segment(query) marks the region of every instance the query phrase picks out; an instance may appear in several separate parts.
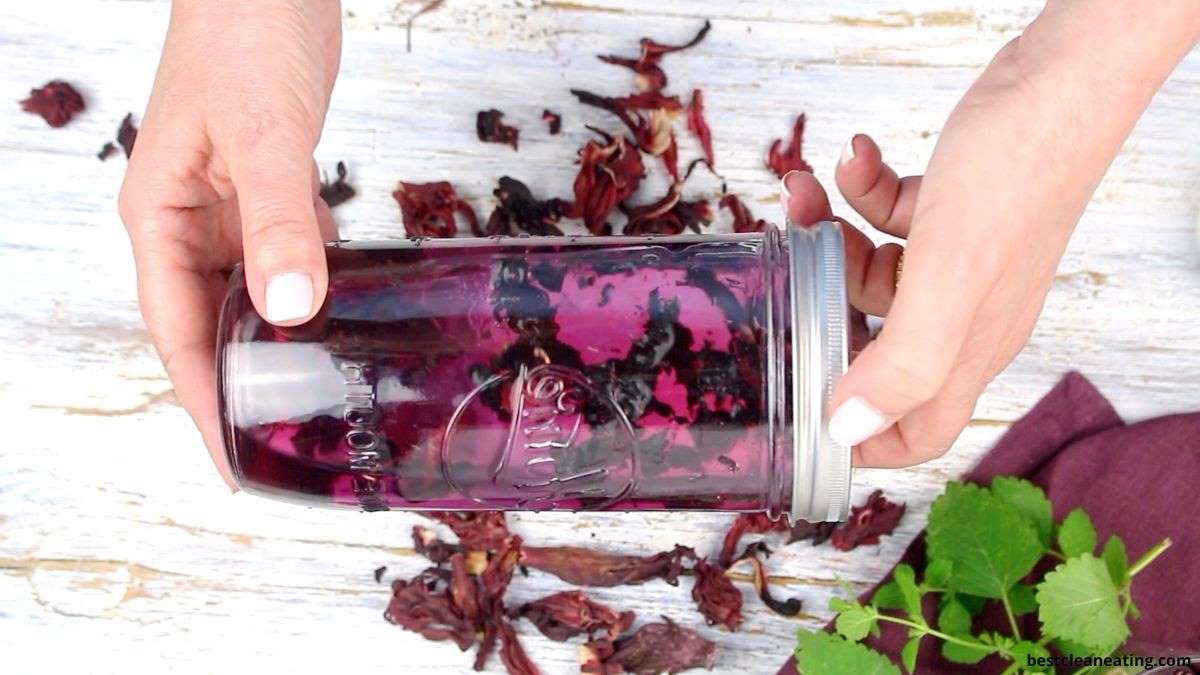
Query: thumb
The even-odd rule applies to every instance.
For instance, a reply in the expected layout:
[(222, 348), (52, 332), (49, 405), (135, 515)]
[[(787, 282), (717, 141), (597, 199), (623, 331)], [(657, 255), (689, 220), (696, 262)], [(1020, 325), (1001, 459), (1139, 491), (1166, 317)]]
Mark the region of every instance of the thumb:
[(914, 234), (903, 257), (903, 271), (894, 301), (879, 336), (858, 355), (839, 383), (832, 400), (829, 434), (837, 443), (847, 446), (855, 446), (889, 428), (899, 420), (936, 396), (951, 376), (992, 278), (987, 263), (952, 248), (945, 237), (918, 238)]
[(314, 201), (311, 148), (282, 134), (271, 133), (255, 142), (250, 152), (241, 151), (230, 160), (230, 175), (237, 192), (242, 229), (247, 286), (255, 307), (266, 320), (277, 325), (298, 325), (312, 318), (324, 301), (328, 280), (325, 252)]

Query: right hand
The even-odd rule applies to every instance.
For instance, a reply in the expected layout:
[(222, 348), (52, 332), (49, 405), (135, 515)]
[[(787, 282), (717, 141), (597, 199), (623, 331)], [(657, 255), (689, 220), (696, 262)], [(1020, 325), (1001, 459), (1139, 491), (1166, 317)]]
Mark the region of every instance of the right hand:
[(194, 419), (224, 480), (235, 488), (219, 432), (214, 361), (217, 313), (225, 291), (224, 272), (244, 258), (249, 293), (258, 312), (275, 325), (295, 325), (309, 320), (323, 303), (328, 279), (323, 242), (337, 237), (328, 209), (318, 195), (319, 181), (312, 155), (321, 131), (339, 64), (341, 42), (340, 3), (335, 0), (261, 0), (251, 3), (215, 0), (178, 0), (173, 3), (169, 28), (153, 89), (119, 197), (119, 209), (131, 239), (137, 271), (140, 306), (153, 341), (181, 404)]

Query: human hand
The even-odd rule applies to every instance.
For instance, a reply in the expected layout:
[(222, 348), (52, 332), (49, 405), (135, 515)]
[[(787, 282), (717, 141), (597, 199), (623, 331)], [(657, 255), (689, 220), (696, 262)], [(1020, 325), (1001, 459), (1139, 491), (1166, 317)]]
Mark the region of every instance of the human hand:
[(214, 362), (216, 323), (228, 269), (244, 257), (249, 293), (258, 312), (277, 325), (296, 325), (309, 319), (322, 304), (328, 280), (322, 241), (337, 238), (328, 208), (318, 196), (319, 179), (311, 156), (320, 134), (339, 63), (341, 38), (339, 1), (271, 0), (251, 3), (207, 0), (177, 0), (173, 5), (169, 27), (153, 89), (120, 194), (119, 210), (132, 242), (137, 271), (140, 306), (153, 341), (181, 404), (193, 418), (224, 480), (235, 487), (219, 433)]
[[(943, 455), (966, 425), (985, 386), (1014, 358), (1030, 335), (1071, 232), (1112, 158), (1166, 75), (1200, 37), (1200, 4), (1168, 0), (1147, 11), (1113, 0), (1086, 3), (1051, 2), (1023, 36), (1005, 46), (951, 114), (939, 138), (925, 176), (900, 177), (882, 161), (880, 150), (870, 138), (858, 134), (847, 144), (836, 171), (837, 185), (851, 207), (876, 229), (907, 240), (900, 276), (901, 248), (893, 243), (876, 248), (865, 235), (845, 224), (849, 300), (859, 311), (887, 317), (880, 335), (858, 355), (834, 393), (829, 431), (836, 441), (854, 446), (854, 461), (858, 466), (902, 467)], [(784, 194), (790, 219), (801, 224), (831, 217), (827, 196), (810, 173), (785, 175)]]

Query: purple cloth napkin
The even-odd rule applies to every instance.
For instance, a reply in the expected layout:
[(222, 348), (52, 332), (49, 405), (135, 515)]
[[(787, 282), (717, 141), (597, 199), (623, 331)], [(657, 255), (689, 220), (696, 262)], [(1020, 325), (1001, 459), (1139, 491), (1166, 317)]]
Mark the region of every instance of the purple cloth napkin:
[[(1122, 649), (1130, 653), (1149, 656), (1186, 655), (1200, 653), (1200, 514), (1193, 502), (1200, 479), (1200, 413), (1166, 416), (1127, 426), (1104, 398), (1082, 374), (1070, 372), (1027, 414), (1016, 423), (965, 479), (982, 484), (1001, 474), (1025, 477), (1043, 488), (1051, 500), (1056, 521), (1075, 507), (1083, 507), (1093, 519), (1100, 545), (1113, 533), (1124, 539), (1131, 560), (1165, 537), (1171, 537), (1174, 545), (1136, 577), (1132, 595), (1143, 616), (1131, 623), (1132, 635)], [(995, 657), (974, 665), (958, 665), (942, 659), (933, 639), (923, 641), (916, 671), (921, 674), (1000, 673), (1003, 661)], [(884, 623), (880, 637), (867, 639), (867, 645), (889, 655), (896, 664), (907, 636), (903, 627)], [(920, 567), (926, 562), (923, 533), (911, 545), (899, 561)], [(1002, 612), (983, 614), (975, 626), (1009, 631)], [(1037, 635), (1037, 616), (1025, 615), (1020, 620), (1022, 634)], [(777, 675), (796, 675), (793, 659), (789, 659)], [(930, 622), (937, 614), (932, 597), (924, 609)]]

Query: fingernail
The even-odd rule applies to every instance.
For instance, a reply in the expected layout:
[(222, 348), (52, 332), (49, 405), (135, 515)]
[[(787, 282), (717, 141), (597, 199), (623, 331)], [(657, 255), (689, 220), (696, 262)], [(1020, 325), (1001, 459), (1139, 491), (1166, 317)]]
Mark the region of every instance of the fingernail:
[(831, 416), (828, 427), (831, 438), (839, 444), (847, 447), (856, 445), (883, 430), (887, 421), (885, 415), (860, 396), (855, 396), (842, 403)]
[(311, 313), (313, 298), (313, 283), (311, 278), (306, 272), (285, 272), (272, 277), (267, 284), (265, 296), (267, 320), (273, 323), (290, 321), (306, 317)]
[(792, 170), (788, 172), (781, 178), (779, 187), (780, 193), (780, 198), (785, 208), (790, 200), (790, 192), (787, 186), (787, 182), (794, 176), (797, 176), (803, 173), (805, 173), (798, 170)]
[(854, 142), (855, 136), (852, 136), (843, 147), (839, 161), (839, 165), (844, 165), (855, 158), (855, 153)]

